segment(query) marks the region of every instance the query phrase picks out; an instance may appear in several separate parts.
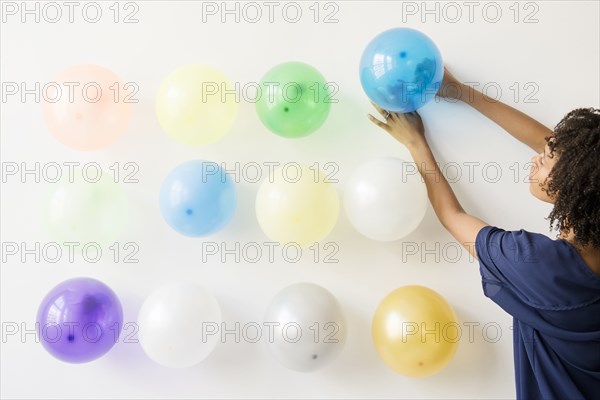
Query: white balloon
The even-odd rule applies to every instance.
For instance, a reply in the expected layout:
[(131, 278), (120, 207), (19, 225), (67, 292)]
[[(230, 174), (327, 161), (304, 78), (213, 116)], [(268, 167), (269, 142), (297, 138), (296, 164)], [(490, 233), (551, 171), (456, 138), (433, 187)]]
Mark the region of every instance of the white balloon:
[(206, 358), (219, 342), (222, 317), (219, 305), (213, 295), (201, 287), (187, 283), (176, 283), (162, 286), (151, 294), (142, 305), (138, 317), (138, 339), (143, 349), (152, 360), (161, 365), (172, 368), (180, 368), (191, 367)]
[(356, 169), (348, 180), (344, 196), (344, 205), (346, 213), (351, 223), (358, 232), (371, 239), (379, 241), (394, 241), (400, 239), (415, 230), (424, 218), (428, 202), (426, 187), (414, 163), (408, 163), (398, 158), (389, 157), (375, 159), (365, 162)]
[(316, 370), (327, 364), (339, 354), (344, 347), (346, 336), (345, 320), (339, 303), (331, 293), (322, 287), (311, 283), (298, 283), (285, 288), (276, 295), (268, 306), (265, 317), (265, 327), (273, 327), (269, 334), (267, 345), (272, 355), (283, 365), (293, 370), (304, 372), (308, 372)]

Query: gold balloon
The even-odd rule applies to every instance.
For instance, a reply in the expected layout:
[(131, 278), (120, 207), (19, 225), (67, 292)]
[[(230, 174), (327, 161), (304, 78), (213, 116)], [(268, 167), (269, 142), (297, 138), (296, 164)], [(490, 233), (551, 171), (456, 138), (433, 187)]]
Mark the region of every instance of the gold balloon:
[(274, 170), (272, 178), (266, 178), (259, 188), (256, 199), (256, 214), (260, 227), (271, 240), (283, 243), (295, 243), (302, 247), (310, 246), (326, 237), (332, 230), (337, 222), (339, 211), (339, 198), (335, 188), (319, 170), (311, 167), (298, 165), (298, 168), (283, 167)]
[(442, 296), (427, 287), (413, 285), (399, 288), (387, 295), (379, 305), (373, 318), (372, 327), (372, 337), (376, 348), (380, 356), (387, 365), (400, 374), (412, 377), (420, 377), (432, 375), (443, 369), (452, 359), (457, 349), (461, 331), (455, 312)]
[(155, 108), (158, 120), (162, 128), (171, 136), (178, 141), (191, 145), (203, 145), (217, 141), (233, 127), (237, 113), (237, 106), (234, 86), (217, 70), (205, 65), (186, 65), (171, 72), (163, 81), (157, 93)]

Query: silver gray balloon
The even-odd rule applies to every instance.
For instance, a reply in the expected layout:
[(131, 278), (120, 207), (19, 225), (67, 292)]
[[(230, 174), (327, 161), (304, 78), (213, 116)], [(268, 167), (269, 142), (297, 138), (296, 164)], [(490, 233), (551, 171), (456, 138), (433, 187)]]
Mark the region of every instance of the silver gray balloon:
[(267, 345), (274, 358), (285, 366), (293, 370), (304, 372), (308, 372), (316, 370), (331, 362), (343, 349), (346, 338), (346, 327), (342, 310), (337, 300), (329, 291), (318, 285), (311, 283), (297, 283), (285, 288), (274, 297), (267, 308), (264, 323), (269, 332), (267, 338)]

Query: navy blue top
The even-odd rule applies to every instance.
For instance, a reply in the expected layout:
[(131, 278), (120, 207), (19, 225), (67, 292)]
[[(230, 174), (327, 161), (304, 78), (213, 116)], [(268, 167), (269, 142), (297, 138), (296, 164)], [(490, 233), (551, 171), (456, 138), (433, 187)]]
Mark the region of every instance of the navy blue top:
[(600, 277), (588, 267), (572, 245), (564, 240), (553, 240), (544, 235), (525, 231), (507, 231), (487, 225), (478, 232), (476, 240), (476, 250), (479, 261), (484, 294), (514, 317), (513, 334), (517, 399), (600, 399)]

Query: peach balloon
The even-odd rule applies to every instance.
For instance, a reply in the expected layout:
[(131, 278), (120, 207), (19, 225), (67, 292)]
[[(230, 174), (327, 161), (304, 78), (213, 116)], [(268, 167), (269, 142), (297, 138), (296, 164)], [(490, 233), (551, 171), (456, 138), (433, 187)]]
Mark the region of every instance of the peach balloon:
[(46, 126), (60, 142), (71, 148), (89, 151), (104, 148), (116, 142), (125, 132), (129, 126), (132, 115), (132, 100), (133, 90), (125, 86), (119, 77), (111, 71), (98, 65), (76, 65), (62, 72), (51, 83), (44, 86), (43, 95), (44, 102), (43, 111)]

